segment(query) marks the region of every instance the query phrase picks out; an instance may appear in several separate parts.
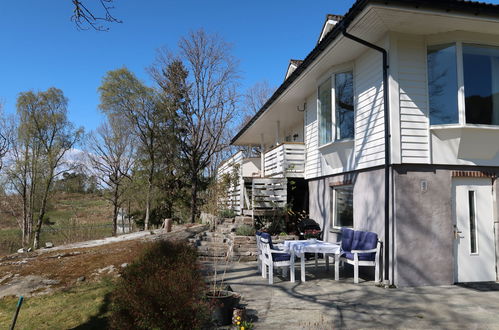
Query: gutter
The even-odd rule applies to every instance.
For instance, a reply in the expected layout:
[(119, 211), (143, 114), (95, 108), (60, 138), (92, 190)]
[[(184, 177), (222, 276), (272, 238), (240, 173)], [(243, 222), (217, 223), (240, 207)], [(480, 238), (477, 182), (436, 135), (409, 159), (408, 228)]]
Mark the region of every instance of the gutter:
[(367, 47), (375, 50), (381, 53), (383, 58), (382, 68), (383, 70), (383, 89), (384, 111), (384, 135), (385, 151), (384, 174), (384, 234), (385, 240), (383, 248), (384, 254), (384, 281), (385, 285), (390, 285), (389, 276), (389, 259), (390, 255), (389, 251), (390, 243), (390, 168), (391, 164), (390, 155), (391, 145), (390, 141), (391, 137), (390, 132), (390, 124), (389, 101), (388, 94), (389, 90), (388, 79), (388, 54), (385, 49), (350, 34), (346, 32), (346, 28), (343, 28), (342, 33), (344, 37), (350, 39)]

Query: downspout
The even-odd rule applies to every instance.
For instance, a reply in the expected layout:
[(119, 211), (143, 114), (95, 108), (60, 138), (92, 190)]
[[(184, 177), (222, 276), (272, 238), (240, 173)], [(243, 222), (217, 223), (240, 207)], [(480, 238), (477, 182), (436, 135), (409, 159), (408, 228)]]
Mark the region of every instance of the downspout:
[(389, 110), (388, 89), (389, 91), (388, 81), (388, 55), (385, 49), (350, 34), (346, 32), (346, 28), (343, 28), (342, 32), (343, 36), (356, 42), (382, 53), (383, 61), (383, 89), (384, 111), (384, 119), (385, 123), (384, 128), (385, 155), (384, 172), (384, 228), (384, 235), (385, 239), (384, 246), (384, 283), (389, 284), (389, 261), (390, 251), (389, 253), (390, 241), (390, 149), (391, 151), (390, 142)]

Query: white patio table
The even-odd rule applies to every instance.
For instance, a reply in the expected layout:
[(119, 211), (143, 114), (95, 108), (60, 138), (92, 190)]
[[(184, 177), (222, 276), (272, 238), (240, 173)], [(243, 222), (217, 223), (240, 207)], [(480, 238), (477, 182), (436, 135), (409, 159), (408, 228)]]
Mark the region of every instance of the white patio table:
[[(305, 283), (305, 253), (314, 253), (316, 254), (321, 253), (325, 255), (327, 267), (328, 265), (328, 258), (325, 254), (331, 254), (335, 255), (335, 280), (338, 280), (339, 270), (336, 266), (339, 260), (340, 246), (339, 244), (331, 243), (313, 239), (307, 240), (294, 240), (284, 241), (284, 250), (291, 254), (290, 263), (291, 272), (290, 277), (291, 282), (295, 282), (295, 256), (299, 256), (301, 263), (301, 281)], [(316, 257), (315, 264), (317, 268), (317, 259)]]

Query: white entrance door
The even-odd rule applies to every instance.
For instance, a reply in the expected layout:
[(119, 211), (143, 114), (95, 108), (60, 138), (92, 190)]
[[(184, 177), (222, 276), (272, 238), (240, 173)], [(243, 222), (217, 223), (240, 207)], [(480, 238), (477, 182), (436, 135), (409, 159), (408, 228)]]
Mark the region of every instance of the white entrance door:
[(491, 179), (465, 178), (453, 179), (453, 210), (454, 230), (455, 282), (464, 282), (495, 281), (496, 277), (495, 270), (495, 250), (493, 216), (493, 208)]

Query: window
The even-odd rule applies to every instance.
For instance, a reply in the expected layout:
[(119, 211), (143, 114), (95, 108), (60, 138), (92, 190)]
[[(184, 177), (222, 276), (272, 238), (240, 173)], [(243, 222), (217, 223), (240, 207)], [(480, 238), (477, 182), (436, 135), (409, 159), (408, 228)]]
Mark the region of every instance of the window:
[(471, 254), (476, 254), (477, 252), (477, 236), (476, 223), (475, 202), (475, 191), (469, 191), (468, 193), (469, 205), (469, 214), (470, 244), (470, 250)]
[(320, 85), (318, 91), (318, 97), (319, 119), (319, 144), (322, 145), (328, 143), (332, 141), (332, 134), (331, 130), (332, 122), (331, 96), (331, 80), (330, 78)]
[(346, 227), (353, 227), (353, 186), (340, 186), (336, 187), (331, 187), (331, 212), (332, 218), (330, 222), (331, 224), (331, 228)]
[(457, 94), (456, 47), (452, 43), (451, 45), (446, 45), (432, 46), (428, 48), (427, 63), (428, 61), (428, 83), (430, 115), (430, 124), (434, 125), (459, 123), (457, 98)]
[[(499, 125), (499, 47), (457, 43), (433, 46), (427, 48), (428, 75), (429, 107), (430, 125), (449, 124), (466, 124)], [(464, 103), (460, 106), (458, 102), (458, 97), (463, 97)], [(458, 59), (462, 59), (462, 66), (457, 67)], [(464, 91), (464, 95), (458, 93), (459, 88)], [(458, 72), (462, 72), (462, 76), (458, 77)], [(460, 112), (463, 119), (460, 122)]]
[(463, 47), (463, 63), (465, 102), (466, 123), (475, 124), (499, 125), (499, 48), (464, 44)]
[(336, 118), (335, 122), (336, 130), (336, 140), (339, 140), (349, 138), (354, 138), (354, 116), (353, 93), (353, 72), (346, 72), (344, 73), (339, 73), (335, 75), (335, 108)]
[[(336, 73), (333, 78), (328, 78), (325, 82), (320, 85), (318, 89), (319, 128), (319, 145), (323, 145), (333, 141), (345, 139), (354, 139), (354, 104), (353, 81), (353, 72)], [(332, 107), (333, 102), (332, 98), (334, 94), (334, 110)]]

